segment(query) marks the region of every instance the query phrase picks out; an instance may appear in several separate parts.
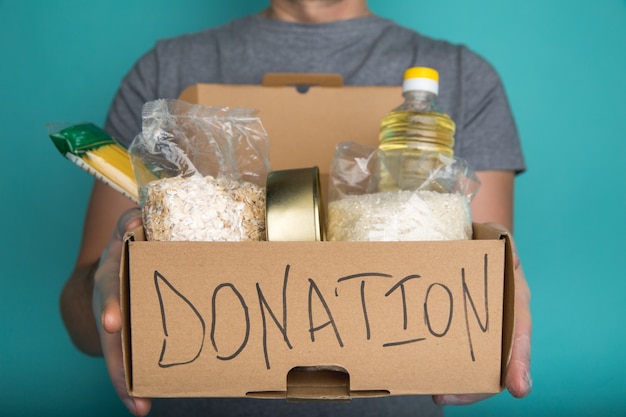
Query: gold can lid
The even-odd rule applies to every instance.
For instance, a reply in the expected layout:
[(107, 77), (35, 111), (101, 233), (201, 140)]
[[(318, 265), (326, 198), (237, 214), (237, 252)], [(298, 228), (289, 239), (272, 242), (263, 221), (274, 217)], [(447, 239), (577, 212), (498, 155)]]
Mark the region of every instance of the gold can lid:
[(319, 167), (315, 167), (272, 171), (268, 174), (266, 184), (266, 228), (268, 241), (321, 241), (326, 239), (325, 226), (325, 220), (321, 195)]

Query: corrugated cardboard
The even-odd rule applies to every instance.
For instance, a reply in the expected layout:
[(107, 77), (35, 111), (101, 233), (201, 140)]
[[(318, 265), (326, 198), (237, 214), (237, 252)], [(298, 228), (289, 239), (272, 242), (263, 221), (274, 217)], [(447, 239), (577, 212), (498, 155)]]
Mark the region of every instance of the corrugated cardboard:
[[(270, 139), (270, 162), (273, 169), (291, 169), (318, 166), (321, 174), (322, 194), (327, 196), (328, 174), (337, 144), (344, 141), (351, 141), (372, 146), (378, 146), (378, 135), (381, 120), (388, 111), (402, 103), (401, 87), (364, 87), (354, 86), (332, 87), (310, 87), (306, 93), (299, 92), (292, 86), (278, 86), (268, 87), (244, 85), (227, 85), (201, 84), (192, 86), (181, 93), (180, 98), (185, 101), (210, 105), (223, 105), (233, 107), (248, 107), (259, 109), (259, 115)], [(297, 79), (287, 76), (282, 81), (296, 84)], [(313, 77), (312, 83), (324, 83), (323, 78)], [(272, 85), (279, 84), (280, 79), (276, 80), (272, 78)], [(330, 84), (335, 86), (335, 80), (331, 77)]]
[[(450, 393), (493, 393), (500, 392), (512, 341), (514, 288), (511, 249), (508, 237), (487, 226), (475, 224), (473, 241), (423, 242), (258, 242), (236, 243), (194, 242), (146, 242), (141, 228), (127, 235), (121, 275), (124, 357), (129, 393), (146, 397), (258, 397), (302, 399), (346, 399), (365, 396)], [(317, 165), (327, 175), (336, 143), (346, 140), (375, 145), (380, 118), (401, 99), (397, 87), (311, 87), (305, 95), (290, 87), (197, 85), (180, 96), (187, 101), (213, 105), (257, 107), (270, 138), (272, 169), (285, 169)]]

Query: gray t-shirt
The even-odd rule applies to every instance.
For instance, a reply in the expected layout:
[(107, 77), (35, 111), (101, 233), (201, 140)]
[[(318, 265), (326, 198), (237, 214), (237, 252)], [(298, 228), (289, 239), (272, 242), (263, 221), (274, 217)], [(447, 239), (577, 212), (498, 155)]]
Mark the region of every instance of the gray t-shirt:
[(372, 398), (357, 398), (347, 402), (288, 402), (283, 399), (245, 399), (230, 398), (208, 399), (197, 398), (189, 399), (154, 399), (150, 417), (170, 417), (174, 416), (187, 417), (330, 417), (410, 417), (440, 417), (444, 415), (443, 407), (435, 405), (430, 396), (392, 396)]
[(503, 170), (524, 171), (525, 165), (514, 120), (499, 76), (489, 63), (466, 47), (426, 37), (386, 19), (375, 16), (323, 24), (303, 24), (279, 21), (251, 15), (219, 27), (160, 41), (140, 59), (124, 79), (110, 109), (105, 127), (108, 132), (127, 146), (141, 130), (141, 112), (144, 102), (164, 98), (177, 98), (185, 87), (198, 83), (239, 84), (261, 84), (263, 74), (274, 72), (341, 73), (345, 85), (401, 85), (404, 69), (413, 66), (429, 66), (440, 72), (440, 93), (437, 101), (442, 110), (448, 113), (456, 123), (455, 154), (467, 160), (474, 170)]
[[(278, 21), (252, 15), (216, 28), (161, 41), (140, 59), (124, 79), (110, 109), (105, 129), (127, 146), (141, 130), (141, 114), (143, 103), (154, 99), (177, 98), (184, 88), (197, 83), (260, 84), (264, 74), (274, 72), (340, 73), (346, 85), (401, 85), (404, 69), (413, 66), (429, 66), (440, 72), (440, 93), (437, 104), (457, 123), (455, 154), (466, 159), (475, 170), (504, 170), (523, 171), (525, 166), (515, 125), (501, 81), (491, 65), (466, 47), (428, 38), (381, 17), (369, 17), (323, 24), (303, 24)], [(156, 416), (302, 416), (443, 416), (443, 409), (435, 405), (429, 396), (396, 396), (354, 400), (348, 403), (292, 403), (281, 400), (226, 399), (155, 399), (151, 415)]]

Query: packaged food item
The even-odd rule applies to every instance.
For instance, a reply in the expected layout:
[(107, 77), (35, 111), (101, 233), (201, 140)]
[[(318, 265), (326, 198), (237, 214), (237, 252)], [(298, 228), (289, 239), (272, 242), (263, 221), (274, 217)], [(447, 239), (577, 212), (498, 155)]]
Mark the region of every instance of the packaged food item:
[(460, 240), (470, 239), (472, 235), (470, 215), (465, 197), (458, 194), (436, 192), (424, 190), (400, 190), (351, 196), (332, 202), (329, 206), (329, 232), (330, 240), (343, 241), (415, 241)]
[(146, 194), (143, 206), (144, 216), (144, 225), (147, 240), (168, 241), (254, 241), (265, 240), (265, 190), (256, 184), (216, 178), (208, 175), (204, 177), (172, 177), (153, 181), (146, 186)]
[(411, 67), (405, 71), (402, 91), (404, 100), (400, 105), (388, 113), (382, 120), (379, 137), (379, 147), (385, 154), (385, 162), (389, 168), (381, 172), (390, 176), (381, 176), (379, 186), (381, 190), (406, 189), (417, 190), (440, 162), (438, 155), (453, 156), (455, 124), (448, 114), (442, 111), (435, 102), (439, 89), (439, 74), (435, 69), (424, 67)]
[(56, 124), (52, 123), (47, 124), (50, 137), (60, 153), (79, 167), (93, 175), (98, 179), (137, 203), (139, 202), (137, 185), (130, 157), (126, 149), (105, 131), (92, 123), (85, 122), (76, 124), (60, 123)]
[(319, 169), (316, 165), (312, 167), (272, 171), (268, 174), (266, 184), (266, 220), (267, 240), (274, 241), (321, 241), (326, 239), (325, 209), (322, 198)]
[(440, 110), (435, 101), (439, 87), (438, 71), (425, 67), (415, 67), (405, 70), (403, 88), (403, 103), (389, 112), (381, 122), (378, 149), (347, 142), (338, 145), (330, 174), (328, 217), (328, 240), (373, 241), (463, 240), (472, 238), (472, 224), (470, 202), (481, 185), (466, 161), (455, 156), (453, 151), (455, 124), (449, 115)]
[[(418, 189), (389, 189), (380, 187), (380, 179), (391, 175), (385, 172), (385, 153), (378, 148), (365, 146), (351, 142), (343, 142), (338, 145), (330, 173), (327, 236), (330, 241), (402, 241), (463, 240), (472, 238), (472, 223), (469, 203), (479, 188), (479, 183), (474, 174), (463, 159), (438, 155), (437, 165)], [(429, 154), (428, 158), (435, 157)]]
[(208, 241), (232, 241), (265, 240), (265, 179), (270, 170), (269, 157), (269, 138), (254, 109), (196, 105), (177, 100), (156, 100), (144, 104), (142, 131), (131, 143), (129, 150), (137, 178), (145, 232), (147, 240)]

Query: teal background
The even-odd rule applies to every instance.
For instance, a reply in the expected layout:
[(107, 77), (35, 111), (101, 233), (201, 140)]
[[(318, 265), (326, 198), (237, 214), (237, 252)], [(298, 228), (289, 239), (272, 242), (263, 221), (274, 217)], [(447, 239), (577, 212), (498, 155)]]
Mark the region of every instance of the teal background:
[[(448, 408), (448, 416), (554, 416), (626, 416), (626, 325), (626, 243), (626, 174), (624, 170), (626, 102), (626, 0), (527, 0), (522, 3), (498, 0), (447, 0), (431, 1), (370, 0), (372, 10), (431, 36), (465, 43), (491, 61), (503, 77), (522, 138), (529, 169), (517, 181), (515, 234), (532, 292), (534, 392), (525, 400), (515, 400), (505, 393), (473, 406)], [(0, 243), (0, 416), (88, 416), (126, 415), (108, 381), (103, 361), (82, 355), (71, 346), (58, 314), (58, 294), (73, 265), (80, 239), (83, 217), (92, 178), (58, 155), (47, 135), (45, 122), (87, 120), (101, 125), (117, 85), (136, 58), (150, 47), (157, 38), (198, 30), (265, 7), (262, 0), (94, 0), (0, 0), (0, 129), (2, 150), (0, 164), (2, 239)]]

